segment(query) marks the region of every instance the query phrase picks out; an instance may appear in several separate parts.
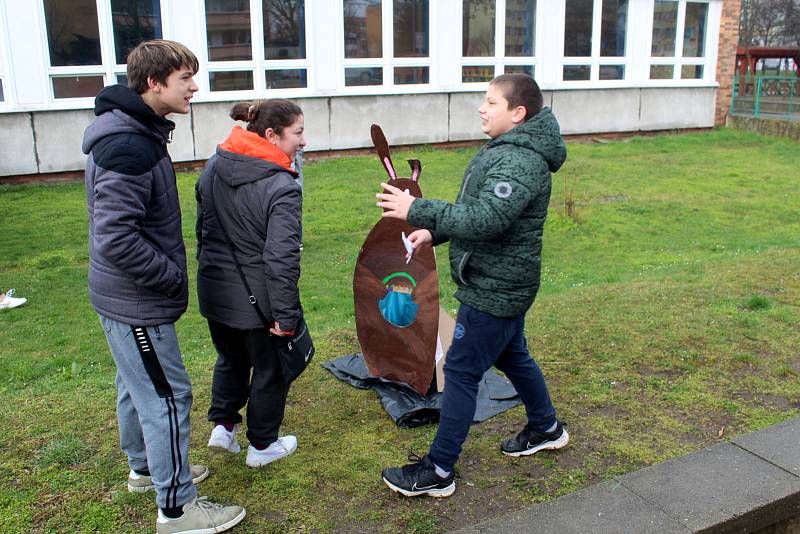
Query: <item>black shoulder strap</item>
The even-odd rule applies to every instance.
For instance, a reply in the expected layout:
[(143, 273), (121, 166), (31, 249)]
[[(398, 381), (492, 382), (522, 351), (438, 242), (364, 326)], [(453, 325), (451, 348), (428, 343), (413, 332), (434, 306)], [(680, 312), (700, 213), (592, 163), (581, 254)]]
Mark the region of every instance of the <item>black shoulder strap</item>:
[(267, 330), (269, 330), (270, 326), (259, 305), (250, 287), (237, 256), (235, 249), (224, 224), (220, 217), (215, 205), (214, 190), (216, 183), (216, 172), (211, 171), (211, 184), (209, 189), (210, 203), (211, 208), (214, 212), (217, 220), (222, 231), (243, 284), (249, 296), (249, 302), (253, 307)]

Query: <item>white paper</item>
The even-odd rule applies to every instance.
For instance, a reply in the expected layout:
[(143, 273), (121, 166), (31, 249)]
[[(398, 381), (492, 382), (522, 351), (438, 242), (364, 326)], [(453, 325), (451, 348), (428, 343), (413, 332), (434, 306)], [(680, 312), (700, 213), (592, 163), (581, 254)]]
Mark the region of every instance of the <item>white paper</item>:
[(409, 263), (413, 255), (414, 249), (410, 241), (406, 236), (404, 232), (401, 232), (401, 237), (407, 254), (406, 255), (407, 258), (406, 263)]

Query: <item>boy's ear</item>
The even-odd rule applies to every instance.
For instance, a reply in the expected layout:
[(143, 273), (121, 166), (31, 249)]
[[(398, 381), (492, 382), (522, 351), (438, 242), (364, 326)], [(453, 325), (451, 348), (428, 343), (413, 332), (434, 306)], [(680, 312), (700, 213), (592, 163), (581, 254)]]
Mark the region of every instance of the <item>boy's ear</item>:
[(523, 106), (518, 106), (513, 109), (511, 119), (514, 124), (519, 124), (525, 121), (525, 117), (527, 113), (527, 109)]
[(160, 92), (160, 88), (161, 84), (154, 77), (150, 76), (147, 78), (148, 90), (152, 91), (156, 93)]

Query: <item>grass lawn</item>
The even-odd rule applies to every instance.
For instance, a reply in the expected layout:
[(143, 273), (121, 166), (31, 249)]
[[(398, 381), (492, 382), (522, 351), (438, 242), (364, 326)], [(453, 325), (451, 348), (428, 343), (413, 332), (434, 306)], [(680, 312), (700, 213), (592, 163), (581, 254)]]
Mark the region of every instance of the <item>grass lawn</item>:
[[(293, 456), (257, 471), (245, 468), (243, 456), (213, 455), (204, 447), (211, 427), (205, 420), (215, 355), (194, 297), (177, 328), (195, 392), (192, 460), (209, 464), (213, 475), (199, 489), (212, 499), (246, 505), (249, 515), (237, 532), (437, 532), (470, 524), (773, 424), (800, 414), (800, 189), (797, 142), (730, 130), (705, 133), (641, 138), (593, 145), (571, 144), (565, 169), (556, 174), (544, 246), (542, 290), (526, 321), (529, 346), (545, 372), (559, 416), (568, 422), (572, 440), (568, 449), (515, 460), (499, 455), (498, 442), (519, 429), (525, 417), (521, 406), (472, 428), (460, 463), (457, 493), (445, 501), (404, 499), (388, 491), (379, 478), (381, 467), (403, 463), (409, 450), (425, 452), (436, 426), (399, 430), (383, 412), (376, 395), (340, 383), (318, 363), (357, 350), (351, 287), (355, 259), (368, 230), (380, 216), (373, 197), (385, 175), (374, 156), (323, 160), (306, 166), (302, 298), (317, 345), (317, 363), (292, 387), (283, 431), (299, 436), (299, 449)], [(83, 184), (0, 187), (0, 287), (12, 286), (30, 302), (23, 308), (0, 313), (0, 402), (4, 416), (0, 431), (0, 532), (153, 531), (156, 513), (152, 494), (129, 494), (125, 489), (126, 464), (117, 444), (113, 363), (86, 291), (86, 221)], [(426, 165), (420, 182), (427, 197), (453, 199), (473, 149), (447, 150), (420, 149), (414, 152)], [(194, 175), (179, 176), (187, 250), (194, 252)], [(438, 251), (443, 306), (455, 313), (444, 245)], [(574, 191), (578, 222), (564, 214), (564, 179)], [(397, 153), (396, 162), (413, 154)]]

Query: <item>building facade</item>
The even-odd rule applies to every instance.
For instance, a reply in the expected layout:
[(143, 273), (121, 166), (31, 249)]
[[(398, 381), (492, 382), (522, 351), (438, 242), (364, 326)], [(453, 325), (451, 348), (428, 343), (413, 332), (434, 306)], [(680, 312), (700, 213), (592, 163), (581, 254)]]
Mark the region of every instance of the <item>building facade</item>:
[(370, 147), (369, 124), (381, 123), (391, 144), (430, 143), (482, 139), (475, 112), (490, 79), (504, 72), (527, 72), (536, 78), (566, 134), (712, 127), (723, 119), (729, 100), (740, 0), (25, 0), (0, 0), (0, 176), (81, 170), (85, 160), (80, 151), (82, 132), (92, 119), (93, 96), (105, 85), (125, 82), (125, 57), (130, 49), (143, 39), (164, 38), (183, 42), (197, 54), (201, 64), (196, 79), (200, 87), (188, 116), (172, 116), (178, 125), (170, 152), (176, 162), (209, 158), (232, 124), (227, 112), (234, 101), (276, 97), (295, 99), (305, 111), (309, 151)]

